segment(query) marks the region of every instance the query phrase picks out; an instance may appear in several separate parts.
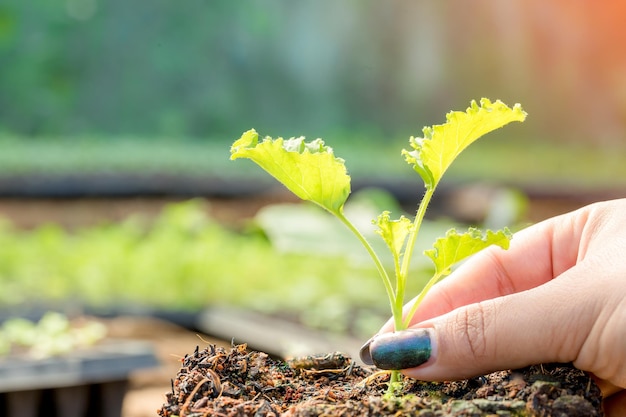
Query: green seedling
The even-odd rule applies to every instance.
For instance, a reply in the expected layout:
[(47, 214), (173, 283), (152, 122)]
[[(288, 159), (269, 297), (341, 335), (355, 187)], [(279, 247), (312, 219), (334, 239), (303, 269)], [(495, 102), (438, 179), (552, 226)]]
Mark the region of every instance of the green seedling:
[(54, 312), (47, 312), (37, 323), (23, 318), (10, 318), (0, 325), (0, 360), (13, 352), (23, 352), (33, 359), (42, 359), (65, 354), (92, 346), (101, 341), (106, 335), (107, 330), (105, 325), (96, 321), (85, 321), (79, 325), (74, 324), (64, 315)]
[[(376, 231), (390, 249), (393, 260), (393, 273), (389, 272), (364, 236), (344, 214), (343, 208), (351, 192), (350, 179), (343, 159), (336, 157), (332, 149), (319, 138), (307, 143), (303, 137), (287, 139), (266, 137), (261, 142), (255, 129), (245, 132), (231, 147), (231, 160), (245, 158), (252, 160), (302, 200), (310, 201), (322, 207), (336, 217), (356, 235), (371, 257), (383, 282), (389, 301), (396, 331), (406, 329), (425, 296), (434, 284), (449, 274), (455, 264), (491, 245), (507, 249), (512, 235), (508, 229), (484, 232), (472, 227), (462, 233), (452, 229), (434, 243), (433, 248), (423, 252), (434, 262), (434, 273), (415, 300), (409, 312), (404, 315), (405, 291), (414, 246), (429, 203), (446, 170), (462, 151), (480, 137), (513, 121), (525, 121), (526, 114), (518, 103), (511, 108), (498, 100), (493, 102), (483, 98), (478, 105), (474, 100), (465, 112), (454, 111), (447, 114), (446, 123), (423, 128), (423, 137), (410, 137), (410, 149), (401, 151), (405, 160), (421, 177), (425, 186), (425, 191), (413, 220), (403, 216), (392, 221), (389, 211), (382, 212), (372, 223), (377, 227)], [(399, 372), (392, 372), (391, 383), (399, 379)]]

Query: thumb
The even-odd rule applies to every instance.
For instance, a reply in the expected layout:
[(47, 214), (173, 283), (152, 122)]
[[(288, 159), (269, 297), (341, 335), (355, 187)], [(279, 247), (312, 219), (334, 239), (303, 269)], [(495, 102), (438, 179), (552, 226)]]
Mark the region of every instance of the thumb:
[[(575, 359), (594, 321), (588, 300), (575, 300), (576, 294), (590, 294), (590, 291), (573, 291), (571, 284), (565, 285), (567, 272), (556, 279), (533, 289), (460, 307), (444, 315), (417, 324), (408, 330), (377, 335), (370, 340), (360, 352), (365, 363), (372, 363), (383, 369), (402, 369), (407, 376), (423, 380), (450, 380), (467, 378), (502, 369), (513, 369), (539, 363), (554, 362), (569, 362)], [(572, 309), (572, 305), (582, 306), (579, 310)]]
[(626, 415), (626, 391), (622, 391), (605, 399), (603, 404), (604, 408), (605, 415), (608, 417), (618, 417)]

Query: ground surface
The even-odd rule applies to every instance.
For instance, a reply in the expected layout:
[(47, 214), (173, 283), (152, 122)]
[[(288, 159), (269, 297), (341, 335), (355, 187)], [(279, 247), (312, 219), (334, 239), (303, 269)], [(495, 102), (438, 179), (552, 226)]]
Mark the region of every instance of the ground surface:
[(494, 416), (589, 417), (602, 416), (600, 390), (584, 373), (569, 366), (548, 365), (532, 367), (512, 372), (499, 372), (465, 381), (442, 383), (407, 382), (401, 398), (385, 398), (388, 374), (376, 374), (373, 369), (359, 367), (342, 354), (331, 354), (285, 362), (272, 359), (265, 353), (247, 350), (245, 344), (226, 348), (209, 345), (203, 349), (199, 348), (186, 356), (167, 396), (167, 401), (159, 411), (161, 417), (236, 416), (377, 416), (412, 415), (425, 416)]
[(122, 417), (156, 417), (157, 411), (162, 405), (165, 400), (165, 394), (170, 390), (171, 382), (180, 368), (182, 358), (189, 352), (193, 351), (196, 346), (214, 342), (220, 346), (228, 346), (230, 344), (204, 335), (200, 335), (164, 321), (145, 317), (121, 317), (105, 321), (109, 329), (109, 336), (115, 337), (149, 341), (153, 343), (156, 355), (160, 363), (159, 367), (135, 372), (131, 377), (130, 386), (123, 403)]

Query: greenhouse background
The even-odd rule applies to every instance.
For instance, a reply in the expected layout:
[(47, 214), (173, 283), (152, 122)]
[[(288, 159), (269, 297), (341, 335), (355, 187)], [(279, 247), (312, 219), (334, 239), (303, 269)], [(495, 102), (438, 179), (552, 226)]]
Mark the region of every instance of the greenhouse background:
[[(626, 46), (623, 42), (625, 5), (584, 2), (419, 1), (327, 0), (234, 2), (206, 0), (166, 1), (72, 0), (32, 2), (5, 0), (0, 9), (0, 321), (16, 316), (36, 317), (49, 310), (115, 320), (120, 317), (167, 319), (189, 332), (180, 354), (193, 349), (196, 333), (226, 327), (216, 315), (256, 314), (302, 326), (318, 337), (319, 331), (353, 345), (377, 329), (389, 313), (382, 285), (358, 245), (323, 213), (300, 203), (248, 161), (229, 161), (229, 146), (248, 129), (255, 128), (262, 136), (323, 138), (346, 163), (353, 180), (353, 215), (366, 228), (382, 209), (412, 215), (423, 190), (421, 181), (400, 155), (410, 136), (421, 136), (423, 126), (444, 123), (447, 111), (464, 109), (484, 97), (524, 106), (528, 119), (494, 132), (466, 150), (447, 174), (433, 203), (423, 248), (450, 225), (512, 226), (513, 230), (594, 201), (623, 196), (626, 185)], [(414, 276), (421, 277), (430, 264), (417, 263)], [(162, 352), (173, 349), (164, 335), (159, 341)], [(417, 277), (410, 291), (417, 292), (423, 280)], [(279, 355), (298, 347), (276, 346)], [(156, 330), (142, 335), (153, 340)], [(230, 343), (225, 333), (214, 335)]]
[(236, 3), (193, 0), (182, 5), (162, 0), (148, 3), (88, 0), (47, 1), (36, 7), (21, 1), (9, 0), (0, 8), (1, 121), (4, 131), (26, 136), (115, 135), (229, 140), (248, 126), (286, 136), (301, 135), (326, 136), (331, 133), (383, 133), (383, 139), (417, 132), (450, 109), (484, 96), (523, 104), (531, 116), (524, 128), (525, 135), (560, 141), (592, 141), (599, 144), (616, 144), (623, 128), (626, 104), (626, 90), (621, 75), (626, 64), (621, 43), (621, 4), (594, 7), (587, 3), (553, 2), (549, 5), (536, 1), (502, 4), (493, 1), (432, 3), (425, 1), (396, 1), (393, 6), (374, 1), (346, 1), (339, 4), (327, 1), (287, 3), (276, 0), (257, 1), (244, 7)]

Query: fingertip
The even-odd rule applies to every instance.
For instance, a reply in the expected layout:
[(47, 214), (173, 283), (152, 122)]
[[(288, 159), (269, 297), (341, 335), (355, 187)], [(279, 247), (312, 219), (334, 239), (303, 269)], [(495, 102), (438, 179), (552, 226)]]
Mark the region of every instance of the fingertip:
[(368, 364), (373, 364), (380, 369), (389, 370), (401, 370), (414, 368), (431, 361), (434, 351), (434, 343), (432, 329), (416, 328), (418, 329), (409, 329), (396, 332), (388, 332), (377, 335), (371, 339), (361, 348), (360, 355), (362, 360)]

